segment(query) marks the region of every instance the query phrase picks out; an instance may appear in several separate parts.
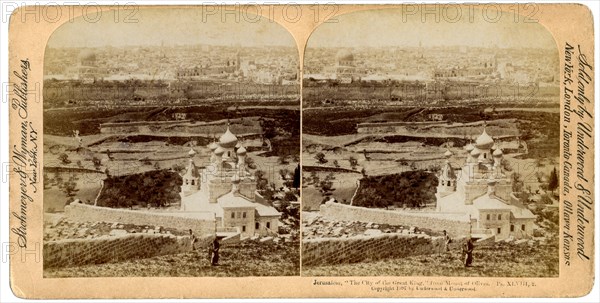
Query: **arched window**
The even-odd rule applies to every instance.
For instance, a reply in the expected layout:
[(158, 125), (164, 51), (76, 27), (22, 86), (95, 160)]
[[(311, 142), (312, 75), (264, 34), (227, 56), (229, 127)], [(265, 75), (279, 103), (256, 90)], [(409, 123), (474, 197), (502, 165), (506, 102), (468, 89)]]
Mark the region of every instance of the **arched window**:
[(186, 185), (190, 184), (189, 183), (189, 181), (187, 178), (185, 181)]

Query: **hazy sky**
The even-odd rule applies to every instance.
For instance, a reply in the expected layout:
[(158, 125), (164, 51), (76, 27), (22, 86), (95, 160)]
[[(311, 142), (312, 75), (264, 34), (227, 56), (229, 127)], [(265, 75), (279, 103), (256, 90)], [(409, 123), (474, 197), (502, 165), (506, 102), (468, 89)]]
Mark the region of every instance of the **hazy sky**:
[[(418, 46), (420, 41), (424, 47), (431, 46), (445, 46), (449, 45), (513, 47), (556, 48), (555, 42), (550, 33), (541, 25), (537, 23), (525, 23), (521, 17), (516, 23), (514, 14), (504, 12), (494, 24), (486, 20), (482, 11), (477, 9), (470, 11), (465, 6), (461, 11), (461, 18), (457, 18), (457, 22), (453, 23), (444, 20), (451, 20), (458, 16), (456, 10), (447, 10), (445, 19), (442, 13), (438, 14), (440, 19), (437, 23), (433, 14), (423, 16), (419, 13), (412, 15), (405, 14), (399, 9), (393, 9), (375, 10), (351, 13), (336, 17), (337, 23), (325, 23), (314, 31), (309, 39), (307, 47), (352, 47), (371, 46), (375, 47), (396, 46)], [(496, 11), (489, 10), (486, 15), (488, 20), (494, 20), (496, 16)], [(424, 16), (427, 22), (422, 22)]]
[[(258, 22), (249, 22), (243, 20), (252, 20), (259, 17), (255, 15), (239, 15), (239, 23), (233, 15), (223, 15), (219, 14), (206, 16), (204, 23), (202, 14), (202, 7), (184, 9), (182, 8), (142, 8), (130, 19), (138, 19), (133, 23), (127, 23), (123, 21), (129, 12), (125, 11), (121, 12), (117, 19), (122, 21), (115, 23), (115, 12), (102, 12), (101, 16), (98, 21), (93, 23), (81, 18), (74, 19), (72, 23), (67, 22), (55, 31), (48, 42), (49, 47), (85, 47), (139, 45), (159, 45), (164, 41), (165, 45), (203, 44), (216, 45), (267, 46), (283, 46), (296, 47), (295, 42), (287, 30), (280, 25), (265, 18), (261, 18)], [(89, 19), (93, 20), (95, 11), (92, 11)]]

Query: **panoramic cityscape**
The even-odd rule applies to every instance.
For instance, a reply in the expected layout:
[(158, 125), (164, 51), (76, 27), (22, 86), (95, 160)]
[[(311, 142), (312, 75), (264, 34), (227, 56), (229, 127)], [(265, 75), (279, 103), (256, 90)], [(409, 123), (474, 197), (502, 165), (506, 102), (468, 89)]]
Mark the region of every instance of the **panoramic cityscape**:
[[(163, 10), (150, 8), (143, 12), (156, 18), (145, 19), (143, 27), (122, 26), (119, 31), (125, 41), (104, 41), (97, 39), (115, 26), (107, 21), (94, 29), (83, 21), (62, 25), (48, 42), (44, 71), (44, 277), (201, 276), (282, 276), (299, 274), (300, 172), (300, 122), (299, 67), (294, 40), (279, 25), (266, 22), (223, 26), (221, 20), (199, 24), (192, 22), (196, 12), (184, 9)], [(200, 34), (193, 36), (177, 35), (182, 28)], [(84, 35), (81, 41), (66, 38), (75, 33)]]
[[(551, 36), (539, 25), (521, 26), (519, 33), (509, 33), (514, 25), (504, 21), (494, 25), (478, 20), (473, 23), (444, 24), (412, 22), (400, 23), (394, 9), (351, 13), (338, 18), (339, 22), (322, 25), (311, 36), (307, 44), (303, 73), (302, 196), (302, 274), (309, 276), (463, 276), (542, 277), (558, 275), (558, 212), (559, 112), (558, 51)], [(375, 37), (368, 35), (375, 28), (389, 28)], [(351, 36), (338, 34), (343, 30), (353, 32)], [(464, 38), (464, 30), (472, 35)]]
[[(59, 28), (46, 47), (44, 69), (44, 277), (198, 276), (366, 276), (469, 276), (558, 277), (558, 213), (559, 111), (558, 52), (550, 35), (538, 24), (522, 27), (520, 33), (512, 35), (512, 24), (425, 24), (414, 31), (411, 23), (398, 24), (394, 10), (360, 12), (339, 16), (339, 22), (320, 25), (308, 40), (302, 68), (294, 39), (278, 23), (193, 23), (194, 12), (182, 10), (148, 10), (151, 16), (144, 27), (119, 27), (118, 39), (103, 41), (97, 37), (116, 28), (108, 22), (97, 27), (75, 22)], [(373, 39), (370, 26), (393, 28)], [(465, 29), (473, 33), (472, 40), (458, 37)], [(172, 22), (172, 28), (163, 28), (159, 20)], [(182, 26), (196, 35), (180, 35)], [(366, 27), (363, 20), (377, 20)]]

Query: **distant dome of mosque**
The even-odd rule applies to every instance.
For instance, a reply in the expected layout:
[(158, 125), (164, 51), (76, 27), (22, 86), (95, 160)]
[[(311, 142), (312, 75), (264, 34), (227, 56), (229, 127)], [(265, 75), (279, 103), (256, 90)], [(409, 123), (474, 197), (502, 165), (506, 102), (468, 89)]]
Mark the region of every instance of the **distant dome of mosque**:
[(238, 174), (236, 173), (237, 174), (233, 175), (232, 180), (233, 183), (238, 183), (240, 182), (240, 178)]
[(493, 156), (498, 157), (502, 156), (503, 154), (502, 150), (499, 148), (498, 148), (493, 152)]
[(494, 140), (489, 136), (484, 127), (484, 130), (482, 134), (476, 139), (476, 147), (480, 149), (490, 149), (493, 144), (494, 144)]
[(354, 56), (352, 52), (348, 50), (340, 50), (336, 55), (336, 61), (340, 62), (341, 61), (354, 61)]
[(470, 155), (476, 157), (480, 155), (480, 151), (477, 149), (473, 149), (470, 153)]
[(192, 149), (190, 149), (190, 151), (188, 153), (189, 156), (192, 157), (197, 153)]
[(210, 146), (208, 146), (211, 151), (213, 151), (217, 149), (218, 147), (218, 145), (214, 142), (213, 142), (208, 145)]
[(87, 49), (82, 51), (81, 51), (78, 58), (80, 62), (90, 62), (96, 61), (96, 54), (94, 51)]
[(240, 146), (237, 150), (237, 154), (241, 156), (244, 155), (246, 155), (247, 151), (243, 146)]
[(447, 150), (444, 154), (444, 155), (446, 158), (450, 158), (453, 154), (450, 150)]
[(223, 148), (219, 146), (214, 152), (216, 156), (217, 155), (219, 156), (223, 154), (224, 152)]
[(238, 141), (237, 137), (230, 131), (228, 127), (225, 133), (220, 137), (219, 142), (220, 146), (224, 148), (234, 148)]

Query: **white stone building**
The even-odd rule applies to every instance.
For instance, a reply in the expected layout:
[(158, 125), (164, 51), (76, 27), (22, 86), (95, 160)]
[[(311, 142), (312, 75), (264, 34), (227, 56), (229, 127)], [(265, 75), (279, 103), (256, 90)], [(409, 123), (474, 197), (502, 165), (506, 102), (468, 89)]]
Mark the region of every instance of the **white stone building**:
[(470, 143), (465, 148), (468, 154), (465, 165), (459, 170), (452, 167), (449, 160), (453, 154), (449, 151), (445, 153), (447, 159), (440, 172), (436, 196), (437, 200), (437, 211), (445, 213), (460, 213), (470, 215), (474, 234), (494, 234), (497, 240), (505, 239), (511, 236), (515, 238), (528, 238), (532, 236), (536, 217), (531, 211), (526, 208), (512, 192), (512, 177), (502, 169), (502, 161), (503, 153), (501, 149), (487, 133), (484, 126), (483, 132), (476, 140), (474, 145)]
[(225, 133), (220, 137), (218, 142), (214, 142), (209, 145), (211, 153), (210, 163), (202, 169), (198, 169), (194, 162), (195, 150), (190, 150), (190, 159), (186, 170), (182, 177), (183, 181), (180, 194), (181, 198), (181, 210), (186, 211), (211, 212), (215, 214), (218, 228), (237, 227), (243, 236), (266, 235), (277, 233), (280, 215), (278, 211), (256, 193), (256, 181), (254, 176), (250, 174), (246, 167), (245, 160), (247, 151), (238, 141), (237, 137), (228, 128)]

